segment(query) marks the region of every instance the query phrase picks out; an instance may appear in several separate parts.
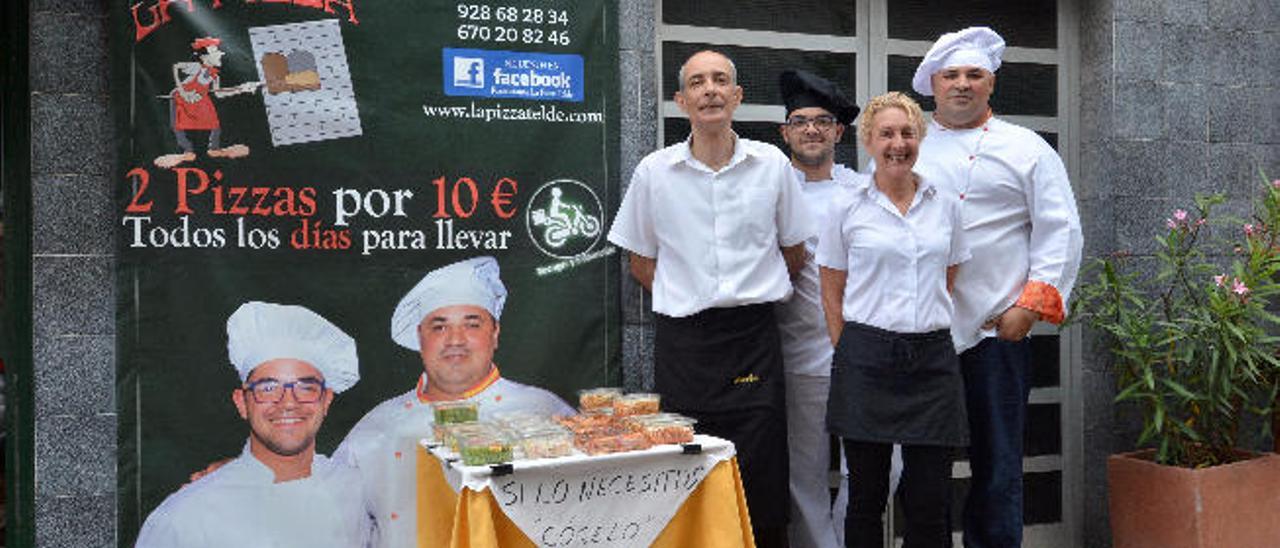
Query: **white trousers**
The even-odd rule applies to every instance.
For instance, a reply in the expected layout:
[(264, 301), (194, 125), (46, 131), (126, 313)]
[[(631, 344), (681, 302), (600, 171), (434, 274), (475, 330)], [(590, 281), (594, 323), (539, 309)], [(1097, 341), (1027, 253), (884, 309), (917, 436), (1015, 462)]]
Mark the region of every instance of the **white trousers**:
[[(786, 374), (786, 392), (791, 510), (788, 535), (791, 548), (840, 548), (836, 533), (836, 525), (833, 521), (830, 488), (830, 436), (825, 429), (825, 417), (830, 378), (823, 376)], [(846, 482), (841, 481), (842, 492)]]
[[(839, 548), (844, 546), (844, 522), (848, 493), (848, 472), (842, 457), (839, 466), (841, 482), (833, 505), (830, 493), (830, 436), (825, 427), (826, 405), (831, 378), (823, 376), (786, 374), (786, 402), (787, 408), (791, 513), (788, 535), (791, 548)], [(901, 447), (895, 445), (891, 462), (890, 499), (896, 491), (902, 471)]]

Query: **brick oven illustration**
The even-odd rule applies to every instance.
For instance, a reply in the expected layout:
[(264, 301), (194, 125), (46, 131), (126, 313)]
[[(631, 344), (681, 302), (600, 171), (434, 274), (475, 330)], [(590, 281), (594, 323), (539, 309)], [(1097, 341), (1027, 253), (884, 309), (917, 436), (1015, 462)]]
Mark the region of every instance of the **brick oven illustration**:
[(362, 135), (362, 129), (338, 20), (331, 19), (318, 21), (250, 28), (249, 35), (260, 80), (265, 84), (263, 96), (273, 145), (279, 146), (327, 140)]
[(313, 91), (321, 89), (320, 79), (313, 54), (304, 50), (295, 50), (288, 55), (274, 52), (265, 54), (261, 60), (261, 67), (264, 75), (268, 93), (275, 94), (288, 92)]

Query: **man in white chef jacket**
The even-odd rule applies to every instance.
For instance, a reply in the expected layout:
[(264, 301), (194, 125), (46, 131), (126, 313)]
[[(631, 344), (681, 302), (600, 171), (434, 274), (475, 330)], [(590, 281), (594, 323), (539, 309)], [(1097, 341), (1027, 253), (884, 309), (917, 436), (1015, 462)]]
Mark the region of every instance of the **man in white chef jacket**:
[(372, 526), (364, 507), (360, 479), (355, 470), (315, 453), (315, 437), (335, 395), (357, 383), (359, 376), (355, 340), (321, 316), (303, 307), (251, 301), (243, 304), (227, 319), (228, 355), (243, 384), (230, 394), (237, 410), (250, 427), (249, 437), (241, 456), (170, 495), (145, 521), (136, 545), (140, 548), (222, 548), (234, 546), (287, 547), (296, 546), (345, 548), (366, 546)]
[(920, 63), (912, 82), (915, 92), (934, 97), (937, 105), (915, 169), (927, 179), (947, 185), (961, 200), (963, 222), (973, 258), (960, 269), (955, 280), (952, 335), (961, 357), (971, 435), (970, 461), (972, 479), (964, 514), (965, 548), (1005, 548), (1022, 546), (1022, 455), (1031, 362), (1028, 333), (1035, 321), (1061, 322), (1079, 267), (1083, 239), (1075, 201), (1063, 162), (1052, 147), (1033, 131), (996, 118), (989, 104), (1005, 44), (1002, 38), (988, 27), (974, 27), (941, 36)]
[(354, 427), (336, 451), (333, 458), (357, 468), (369, 497), (368, 510), (377, 523), (375, 546), (395, 548), (417, 545), (418, 526), (416, 453), (419, 440), (432, 433), (434, 418), (432, 401), (467, 400), (478, 402), (481, 421), (512, 410), (547, 415), (572, 415), (575, 410), (550, 391), (504, 379), (492, 359), (499, 343), (500, 317), (508, 294), (501, 280), (498, 262), (492, 257), (483, 256), (447, 265), (425, 275), (401, 300), (391, 318), (392, 339), (401, 346), (418, 353), (424, 369), (415, 386), (406, 393), (386, 400), (365, 415)]
[[(791, 298), (776, 305), (781, 338), (785, 381), (791, 509), (788, 537), (791, 548), (834, 548), (841, 545), (843, 524), (834, 520), (829, 480), (831, 443), (824, 424), (833, 350), (826, 328), (819, 291), (818, 268), (813, 258), (817, 243), (816, 234), (807, 240), (804, 266), (793, 280), (794, 291)], [(804, 205), (821, 234), (830, 201), (850, 187), (868, 184), (867, 177), (835, 161), (835, 145), (840, 142), (847, 127), (860, 110), (830, 81), (804, 70), (786, 70), (780, 76), (780, 89), (786, 112), (786, 119), (780, 127), (780, 133), (790, 152), (791, 163), (801, 187)]]

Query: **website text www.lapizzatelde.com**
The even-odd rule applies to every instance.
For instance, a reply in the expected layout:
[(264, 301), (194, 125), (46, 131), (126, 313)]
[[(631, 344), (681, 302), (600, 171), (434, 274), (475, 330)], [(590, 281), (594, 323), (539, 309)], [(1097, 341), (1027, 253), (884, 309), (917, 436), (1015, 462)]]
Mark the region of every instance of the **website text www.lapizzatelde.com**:
[(544, 104), (521, 107), (505, 107), (500, 104), (489, 106), (478, 106), (473, 102), (466, 106), (451, 106), (423, 105), (423, 114), (429, 117), (484, 120), (484, 122), (499, 121), (531, 121), (586, 124), (603, 124), (605, 119), (603, 112), (586, 112), (565, 110), (554, 104)]

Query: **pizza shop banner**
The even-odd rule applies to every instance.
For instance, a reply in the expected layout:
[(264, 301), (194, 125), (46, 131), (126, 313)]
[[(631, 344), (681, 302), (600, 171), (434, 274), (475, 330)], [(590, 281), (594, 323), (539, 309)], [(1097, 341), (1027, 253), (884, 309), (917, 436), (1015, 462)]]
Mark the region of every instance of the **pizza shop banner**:
[(619, 199), (616, 0), (488, 0), (392, 2), (367, 0), (120, 0), (112, 2), (112, 100), (117, 119), (117, 296), (120, 540), (127, 546), (150, 511), (197, 469), (240, 451), (248, 433), (230, 398), (239, 381), (227, 358), (225, 320), (240, 304), (254, 300), (307, 306), (357, 339), (361, 381), (336, 398), (319, 436), (318, 451), (330, 454), (355, 421), (379, 402), (413, 388), (422, 370), (421, 358), (391, 341), (391, 313), (402, 295), (432, 268), (479, 255), (496, 256), (509, 292), (496, 359), (503, 376), (571, 396), (576, 388), (620, 383), (620, 331), (616, 250), (603, 238)]

